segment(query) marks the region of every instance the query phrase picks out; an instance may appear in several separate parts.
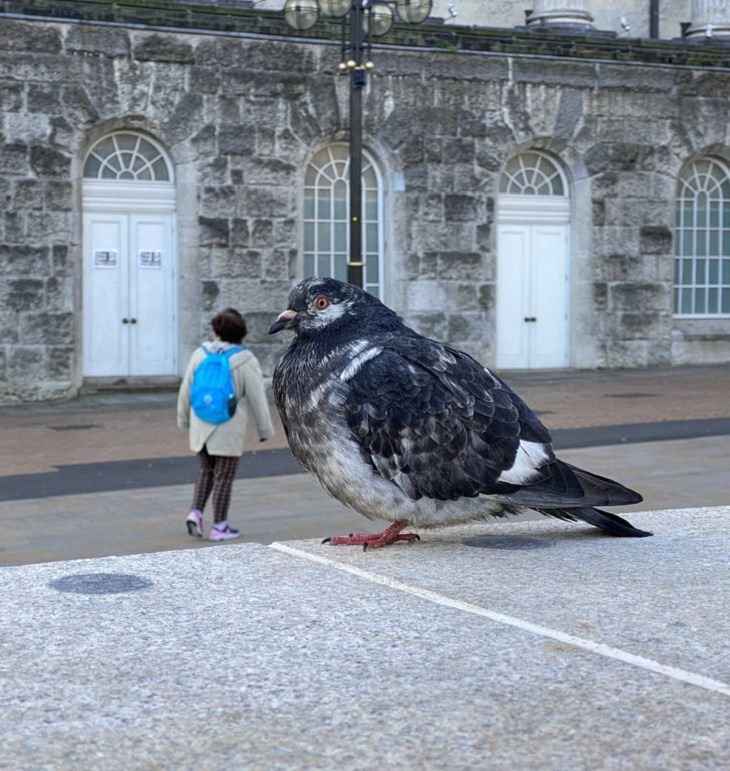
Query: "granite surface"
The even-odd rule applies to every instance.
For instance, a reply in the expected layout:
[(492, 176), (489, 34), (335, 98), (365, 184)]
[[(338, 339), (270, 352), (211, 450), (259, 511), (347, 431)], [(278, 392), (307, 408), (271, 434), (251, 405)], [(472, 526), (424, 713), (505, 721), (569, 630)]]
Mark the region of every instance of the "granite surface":
[[(595, 536), (585, 527), (566, 523), (522, 522), (426, 533), (422, 542), (371, 552), (291, 541), (287, 553), (256, 544), (228, 545), (218, 548), (0, 568), (0, 768), (148, 769), (287, 768), (725, 769), (730, 748), (727, 672), (727, 549), (721, 546), (730, 508), (634, 514), (637, 525), (655, 530), (655, 538), (633, 541)], [(626, 661), (535, 631), (538, 625), (627, 652)], [(672, 666), (705, 678), (709, 686), (678, 680)], [(665, 674), (632, 662), (631, 654), (665, 664)], [(500, 623), (498, 612), (523, 624)]]

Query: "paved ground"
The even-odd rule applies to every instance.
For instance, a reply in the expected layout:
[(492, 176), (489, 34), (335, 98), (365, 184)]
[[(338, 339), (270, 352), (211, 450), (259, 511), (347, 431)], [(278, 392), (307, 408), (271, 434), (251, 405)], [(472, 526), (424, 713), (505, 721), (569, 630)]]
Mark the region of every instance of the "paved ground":
[[(188, 548), (193, 544), (179, 523), (187, 507), (196, 463), (187, 451), (186, 435), (174, 426), (174, 394), (111, 394), (94, 395), (64, 403), (0, 407), (0, 494), (3, 537), (0, 543), (0, 565)], [(730, 504), (730, 462), (726, 443), (730, 430), (730, 366), (661, 370), (512, 374), (506, 378), (551, 428), (563, 458), (634, 486), (646, 496), (636, 509), (655, 509)], [(246, 539), (264, 543), (289, 538), (307, 538), (360, 529), (367, 523), (326, 496), (307, 475), (299, 474), (280, 431), (263, 452), (244, 453), (231, 511), (231, 520), (241, 527)], [(260, 447), (253, 436), (249, 447)]]
[(14, 590), (0, 593), (0, 768), (149, 769), (518, 769), (726, 770), (730, 756), (730, 626), (727, 613), (730, 576), (727, 570), (729, 508), (635, 514), (638, 526), (655, 531), (653, 539), (612, 539), (586, 526), (544, 521), (502, 525), (486, 534), (481, 526), (426, 533), (422, 542), (370, 552), (306, 541), (272, 545), (236, 544), (221, 548), (0, 568), (0, 581)]

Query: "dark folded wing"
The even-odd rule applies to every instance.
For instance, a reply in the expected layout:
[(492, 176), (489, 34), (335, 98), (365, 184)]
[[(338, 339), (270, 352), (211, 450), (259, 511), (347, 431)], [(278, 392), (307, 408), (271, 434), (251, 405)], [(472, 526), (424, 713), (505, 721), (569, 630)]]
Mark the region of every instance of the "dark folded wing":
[(448, 500), (488, 493), (506, 494), (519, 489), (525, 481), (537, 482), (550, 476), (547, 468), (553, 461), (549, 433), (525, 404), (502, 383), (471, 357), (435, 342), (421, 338), (407, 338), (384, 348), (376, 355), (363, 356), (363, 365), (350, 367), (343, 375), (349, 387), (345, 405), (348, 425), (378, 473), (398, 485), (406, 494), (415, 499), (425, 496), (439, 500)]

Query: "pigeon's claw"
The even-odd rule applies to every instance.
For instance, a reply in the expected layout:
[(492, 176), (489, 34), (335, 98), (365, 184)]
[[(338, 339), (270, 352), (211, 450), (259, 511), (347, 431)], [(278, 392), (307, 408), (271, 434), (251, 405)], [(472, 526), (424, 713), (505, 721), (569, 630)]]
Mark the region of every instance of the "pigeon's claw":
[(364, 550), (381, 547), (392, 544), (398, 541), (405, 541), (410, 542), (420, 540), (420, 536), (413, 533), (401, 533), (401, 530), (408, 524), (403, 521), (397, 521), (381, 532), (377, 533), (352, 533), (347, 536), (338, 536), (326, 538), (321, 543), (328, 543), (331, 545), (362, 545)]

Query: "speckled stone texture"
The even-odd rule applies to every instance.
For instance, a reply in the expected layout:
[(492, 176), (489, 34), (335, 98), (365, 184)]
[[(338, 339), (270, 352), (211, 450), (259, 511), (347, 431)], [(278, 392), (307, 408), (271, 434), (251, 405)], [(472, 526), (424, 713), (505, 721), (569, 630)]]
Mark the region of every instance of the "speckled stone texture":
[[(615, 647), (718, 680), (728, 680), (727, 529), (730, 507), (635, 514), (636, 524), (657, 533), (651, 540), (609, 539), (582, 525), (546, 521), (480, 526), (425, 533), (422, 541), (364, 554), (358, 549), (292, 541), (301, 557), (251, 543), (212, 549), (33, 565), (0, 569), (0, 768), (148, 769), (420, 768), (553, 769), (725, 769), (730, 748), (727, 696), (422, 598), (304, 558), (309, 553), (356, 565), (368, 572)], [(114, 574), (117, 589), (134, 576), (134, 591), (104, 594), (60, 592), (50, 582), (93, 573)]]

